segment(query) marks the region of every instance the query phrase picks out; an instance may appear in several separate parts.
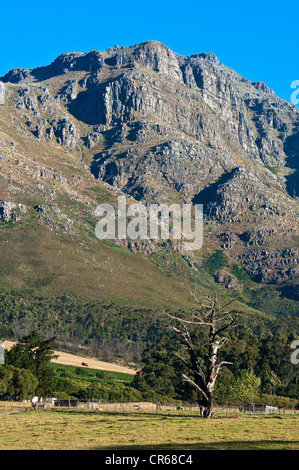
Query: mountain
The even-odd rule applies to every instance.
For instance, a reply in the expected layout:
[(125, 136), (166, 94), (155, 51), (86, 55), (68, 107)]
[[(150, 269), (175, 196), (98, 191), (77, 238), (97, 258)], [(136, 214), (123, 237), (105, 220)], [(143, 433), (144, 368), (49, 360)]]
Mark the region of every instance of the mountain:
[[(105, 51), (73, 52), (62, 54), (49, 65), (32, 69), (13, 69), (0, 79), (0, 191), (1, 287), (4, 292), (17, 292), (27, 296), (84, 295), (91, 298), (111, 298), (143, 303), (157, 308), (161, 303), (187, 309), (193, 305), (187, 286), (199, 283), (203, 293), (218, 291), (224, 299), (246, 282), (242, 300), (244, 309), (252, 314), (296, 314), (298, 293), (298, 210), (299, 108), (277, 97), (263, 82), (251, 82), (221, 63), (212, 52), (183, 57), (157, 41), (149, 41), (130, 47), (116, 46)], [(96, 206), (102, 202), (116, 203), (118, 194), (127, 194), (129, 201), (154, 202), (202, 203), (204, 208), (204, 246), (192, 255), (184, 252), (172, 243), (156, 244), (137, 242), (121, 244), (98, 240), (94, 233)]]

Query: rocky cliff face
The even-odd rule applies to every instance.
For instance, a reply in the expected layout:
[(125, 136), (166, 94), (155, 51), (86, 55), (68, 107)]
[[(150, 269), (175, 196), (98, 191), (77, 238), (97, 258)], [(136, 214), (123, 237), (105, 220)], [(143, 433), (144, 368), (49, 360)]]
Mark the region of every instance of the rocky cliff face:
[[(252, 83), (224, 65), (211, 53), (200, 53), (187, 58), (177, 54), (161, 43), (150, 41), (131, 47), (116, 47), (103, 52), (95, 51), (84, 53), (73, 52), (61, 55), (51, 65), (31, 70), (17, 69), (9, 72), (1, 79), (7, 89), (10, 101), (8, 106), (17, 112), (12, 123), (21, 133), (48, 145), (58, 144), (69, 151), (80, 155), (83, 165), (88, 166), (95, 177), (143, 202), (177, 201), (203, 203), (210, 247), (224, 249), (231, 259), (242, 263), (252, 278), (262, 283), (282, 283), (295, 278), (298, 272), (298, 253), (296, 248), (299, 140), (299, 109), (280, 99), (262, 82)], [(0, 84), (0, 99), (3, 94), (4, 85)]]
[(0, 84), (0, 105), (4, 105), (5, 103), (5, 87), (3, 83), (1, 81)]

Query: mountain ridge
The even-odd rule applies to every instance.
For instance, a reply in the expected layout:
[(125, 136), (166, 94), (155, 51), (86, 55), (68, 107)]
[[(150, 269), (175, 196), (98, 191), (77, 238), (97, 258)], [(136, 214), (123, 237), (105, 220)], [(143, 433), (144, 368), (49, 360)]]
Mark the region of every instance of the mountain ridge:
[[(245, 269), (253, 283), (277, 287), (287, 285), (296, 290), (298, 271), (297, 209), (298, 174), (299, 109), (279, 98), (263, 82), (251, 82), (221, 63), (212, 52), (183, 57), (157, 41), (147, 41), (134, 46), (109, 48), (105, 51), (75, 52), (61, 54), (50, 65), (31, 69), (14, 69), (1, 78), (5, 103), (0, 109), (0, 169), (2, 185), (1, 191), (0, 224), (10, 223), (20, 227), (27, 219), (34, 220), (37, 228), (44, 227), (64, 237), (76, 237), (85, 225), (88, 236), (92, 237), (96, 201), (115, 199), (118, 191), (144, 203), (159, 202), (204, 203), (206, 241), (203, 250), (188, 262), (201, 266), (220, 249), (229, 262), (212, 274), (218, 281), (227, 277), (218, 274), (224, 267), (233, 280), (236, 265)], [(132, 243), (125, 246), (137, 256), (157, 257), (157, 247)], [(228, 285), (237, 285), (226, 281), (219, 284), (229, 293)]]

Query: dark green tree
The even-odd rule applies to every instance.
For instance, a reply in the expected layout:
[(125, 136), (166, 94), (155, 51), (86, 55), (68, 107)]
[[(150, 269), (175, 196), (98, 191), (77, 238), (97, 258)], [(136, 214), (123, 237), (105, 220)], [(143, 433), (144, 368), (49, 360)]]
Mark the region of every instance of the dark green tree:
[(179, 367), (179, 361), (175, 354), (179, 351), (179, 347), (172, 341), (170, 337), (166, 335), (159, 336), (156, 342), (145, 350), (142, 355), (143, 368), (135, 376), (132, 385), (141, 392), (144, 398), (148, 400), (155, 401), (182, 400), (187, 400), (191, 401), (196, 400), (196, 395), (189, 384), (182, 380), (181, 373), (182, 367)]
[(38, 385), (38, 381), (31, 371), (27, 369), (23, 369), (10, 365), (0, 366), (0, 392), (12, 396), (15, 400), (19, 400), (30, 399), (35, 393)]
[(216, 383), (215, 388), (214, 395), (214, 399), (218, 405), (227, 407), (236, 403), (236, 395), (235, 390), (236, 380), (234, 374), (227, 367), (223, 367)]
[(40, 335), (37, 331), (33, 331), (28, 335), (20, 339), (21, 340), (6, 353), (6, 364), (22, 369), (30, 370), (35, 377), (37, 378), (38, 382), (36, 393), (39, 397), (44, 397), (51, 396), (55, 389), (56, 382), (55, 373), (53, 369), (49, 367), (49, 362), (54, 356), (55, 338), (46, 338)]

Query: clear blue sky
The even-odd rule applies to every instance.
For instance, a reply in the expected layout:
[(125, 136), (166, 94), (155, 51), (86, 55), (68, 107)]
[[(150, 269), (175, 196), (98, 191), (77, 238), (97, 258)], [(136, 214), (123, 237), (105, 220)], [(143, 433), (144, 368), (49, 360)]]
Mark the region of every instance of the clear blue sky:
[(0, 50), (0, 77), (13, 68), (31, 68), (51, 63), (59, 54), (73, 50), (87, 52), (94, 49), (101, 50), (118, 45), (129, 46), (148, 40), (156, 40), (165, 44), (173, 50), (183, 55), (189, 55), (202, 52), (214, 52), (222, 63), (232, 68), (248, 79), (254, 81), (263, 81), (280, 97), (289, 101), (292, 91), (290, 87), (292, 81), (299, 79), (298, 49), (299, 45), (298, 22), (299, 0), (252, 0), (248, 2), (236, 1), (167, 0), (135, 1), (105, 1), (85, 0), (66, 2), (54, 0), (47, 2), (17, 0), (13, 2), (2, 2), (1, 9)]

